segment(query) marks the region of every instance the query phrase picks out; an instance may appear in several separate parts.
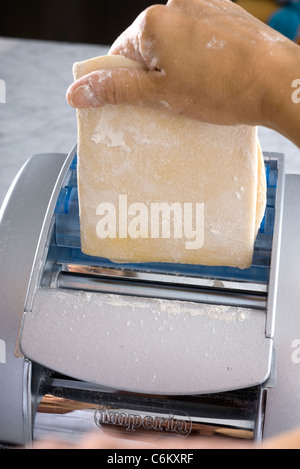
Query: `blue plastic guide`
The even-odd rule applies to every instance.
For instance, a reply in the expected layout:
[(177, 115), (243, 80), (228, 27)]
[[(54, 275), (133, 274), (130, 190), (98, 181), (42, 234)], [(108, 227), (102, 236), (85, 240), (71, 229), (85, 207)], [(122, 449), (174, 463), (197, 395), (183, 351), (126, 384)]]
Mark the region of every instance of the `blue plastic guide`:
[(79, 210), (77, 180), (77, 154), (70, 167), (59, 195), (55, 212), (55, 229), (49, 252), (50, 257), (58, 263), (86, 264), (100, 267), (179, 275), (192, 277), (211, 278), (260, 283), (267, 283), (269, 278), (270, 265), (275, 215), (275, 207), (278, 171), (277, 161), (273, 160), (265, 162), (267, 184), (267, 204), (265, 213), (255, 244), (252, 266), (247, 269), (241, 269), (229, 267), (222, 267), (165, 263), (116, 264), (107, 259), (88, 256), (81, 252)]

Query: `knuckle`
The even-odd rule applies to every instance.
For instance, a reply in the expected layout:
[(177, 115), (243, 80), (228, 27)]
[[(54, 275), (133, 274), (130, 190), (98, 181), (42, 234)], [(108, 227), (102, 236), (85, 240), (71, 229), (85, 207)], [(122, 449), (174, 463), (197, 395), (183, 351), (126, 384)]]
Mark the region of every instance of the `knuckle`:
[(139, 43), (139, 48), (141, 56), (147, 67), (150, 69), (157, 68), (153, 61), (154, 59), (157, 61), (155, 57), (155, 52), (157, 52), (158, 44), (162, 41), (161, 32), (165, 28), (166, 18), (166, 14), (168, 14), (168, 10), (165, 5), (156, 4), (147, 8), (143, 13), (140, 24), (138, 37)]
[(116, 105), (123, 101), (121, 101), (121, 99), (123, 94), (122, 92), (122, 88), (121, 83), (116, 84), (116, 80), (108, 78), (105, 82), (104, 90), (105, 98), (107, 104)]
[(167, 6), (173, 7), (177, 7), (182, 5), (182, 0), (169, 0), (167, 4)]
[(155, 17), (161, 13), (161, 12), (165, 11), (166, 7), (165, 5), (159, 4), (154, 4), (145, 9), (145, 14), (151, 18), (154, 16)]
[(143, 15), (144, 24), (147, 26), (150, 26), (155, 22), (164, 14), (166, 7), (165, 5), (158, 4), (154, 4), (144, 10)]
[(136, 70), (120, 71), (114, 70), (113, 76), (111, 78), (109, 75), (102, 85), (102, 93), (105, 98), (105, 104), (117, 105), (121, 104), (128, 103), (132, 100), (133, 96), (132, 95), (137, 92), (136, 79)]

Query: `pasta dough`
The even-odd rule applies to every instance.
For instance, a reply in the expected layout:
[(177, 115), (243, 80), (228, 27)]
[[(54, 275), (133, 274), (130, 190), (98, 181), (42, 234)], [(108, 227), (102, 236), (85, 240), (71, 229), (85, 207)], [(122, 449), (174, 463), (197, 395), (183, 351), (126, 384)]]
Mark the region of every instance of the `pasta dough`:
[[(106, 258), (119, 263), (164, 262), (228, 266), (246, 268), (251, 265), (255, 239), (264, 214), (266, 199), (265, 171), (262, 153), (259, 146), (256, 127), (246, 126), (222, 126), (209, 124), (140, 106), (122, 105), (108, 105), (101, 108), (77, 109), (78, 129), (78, 181), (82, 250), (85, 254)], [(143, 66), (134, 61), (120, 56), (104, 56), (73, 64), (74, 80), (96, 70)]]

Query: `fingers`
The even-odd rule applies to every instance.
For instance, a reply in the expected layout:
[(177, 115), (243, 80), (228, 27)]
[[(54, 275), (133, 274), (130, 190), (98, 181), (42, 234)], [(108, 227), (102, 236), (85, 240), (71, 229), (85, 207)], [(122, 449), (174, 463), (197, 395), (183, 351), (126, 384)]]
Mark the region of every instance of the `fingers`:
[(144, 64), (140, 49), (140, 38), (144, 27), (145, 19), (145, 12), (142, 12), (136, 19), (116, 40), (112, 45), (107, 55), (122, 55), (142, 63)]
[(148, 71), (141, 69), (127, 69), (105, 69), (93, 72), (83, 77), (72, 84), (67, 91), (67, 100), (72, 107), (80, 108), (100, 107), (109, 104), (115, 105), (124, 103), (134, 105), (152, 105), (159, 93), (160, 85), (160, 79), (159, 72), (152, 71)]
[(59, 450), (72, 450), (77, 449), (77, 446), (67, 442), (50, 438), (46, 438), (46, 439), (36, 441), (32, 444), (25, 447), (26, 450), (50, 450), (54, 449)]
[(145, 10), (125, 32), (118, 38), (109, 51), (109, 55), (121, 55), (143, 64), (143, 68), (125, 68), (103, 69), (89, 73), (72, 84), (67, 91), (67, 100), (72, 107), (79, 108), (99, 107), (108, 104), (126, 104), (147, 106), (158, 109), (163, 109), (166, 105), (161, 96), (165, 87), (165, 71), (161, 70), (159, 49), (155, 43), (160, 30), (166, 26), (164, 19), (167, 15), (168, 11), (164, 5), (156, 5)]
[[(75, 108), (99, 107), (108, 104), (121, 104), (138, 105), (166, 111), (207, 122), (232, 125), (238, 122), (251, 123), (261, 114), (261, 89), (265, 88), (264, 81), (256, 71), (265, 68), (264, 59), (260, 59), (259, 36), (263, 36), (262, 50), (266, 48), (266, 39), (271, 35), (244, 10), (228, 0), (169, 0), (167, 5), (154, 5), (142, 12), (130, 27), (115, 41), (109, 52), (110, 56), (122, 56), (137, 61), (143, 67), (114, 68), (104, 69), (99, 65), (100, 70), (89, 73), (92, 69), (85, 71), (86, 75), (71, 85), (67, 93), (67, 101)], [(241, 64), (250, 64), (251, 77), (241, 72)], [(259, 64), (256, 68), (252, 66), (259, 58)], [(275, 41), (269, 41), (274, 47)]]
[(296, 427), (296, 429), (290, 431), (286, 433), (278, 435), (263, 442), (262, 447), (262, 449), (300, 449), (300, 429)]
[(195, 19), (203, 20), (205, 18), (210, 18), (222, 13), (236, 18), (245, 17), (251, 18), (251, 16), (246, 10), (230, 0), (168, 0), (167, 4), (166, 6), (170, 8), (180, 10), (181, 13), (191, 17)]
[(166, 5), (157, 4), (150, 7), (143, 11), (129, 27), (118, 37), (109, 50), (109, 55), (121, 55), (135, 60), (141, 63), (150, 70), (162, 68), (160, 64), (160, 55), (163, 50), (162, 42), (172, 43), (176, 36), (182, 29), (186, 27), (183, 22), (185, 17), (193, 21), (199, 21), (198, 27), (204, 29), (208, 28), (213, 30), (214, 18), (220, 20), (220, 16), (228, 17), (223, 19), (225, 20), (231, 16), (239, 19), (243, 16), (247, 15), (248, 19), (252, 17), (240, 7), (229, 0), (169, 0)]
[(156, 43), (159, 34), (164, 36), (169, 12), (166, 6), (158, 4), (150, 7), (143, 11), (126, 31), (120, 35), (111, 47), (108, 54), (111, 55), (122, 55), (140, 62), (149, 70), (159, 69), (156, 53), (158, 49)]

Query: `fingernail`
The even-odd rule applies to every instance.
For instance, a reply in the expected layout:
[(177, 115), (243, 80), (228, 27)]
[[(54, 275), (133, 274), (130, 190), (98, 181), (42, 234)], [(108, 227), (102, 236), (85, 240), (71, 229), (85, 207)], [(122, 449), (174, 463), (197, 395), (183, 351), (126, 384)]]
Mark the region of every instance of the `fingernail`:
[(95, 107), (99, 106), (99, 101), (95, 95), (92, 87), (88, 84), (83, 84), (72, 89), (72, 85), (68, 91), (67, 96), (68, 101), (73, 107), (78, 108), (82, 108)]

